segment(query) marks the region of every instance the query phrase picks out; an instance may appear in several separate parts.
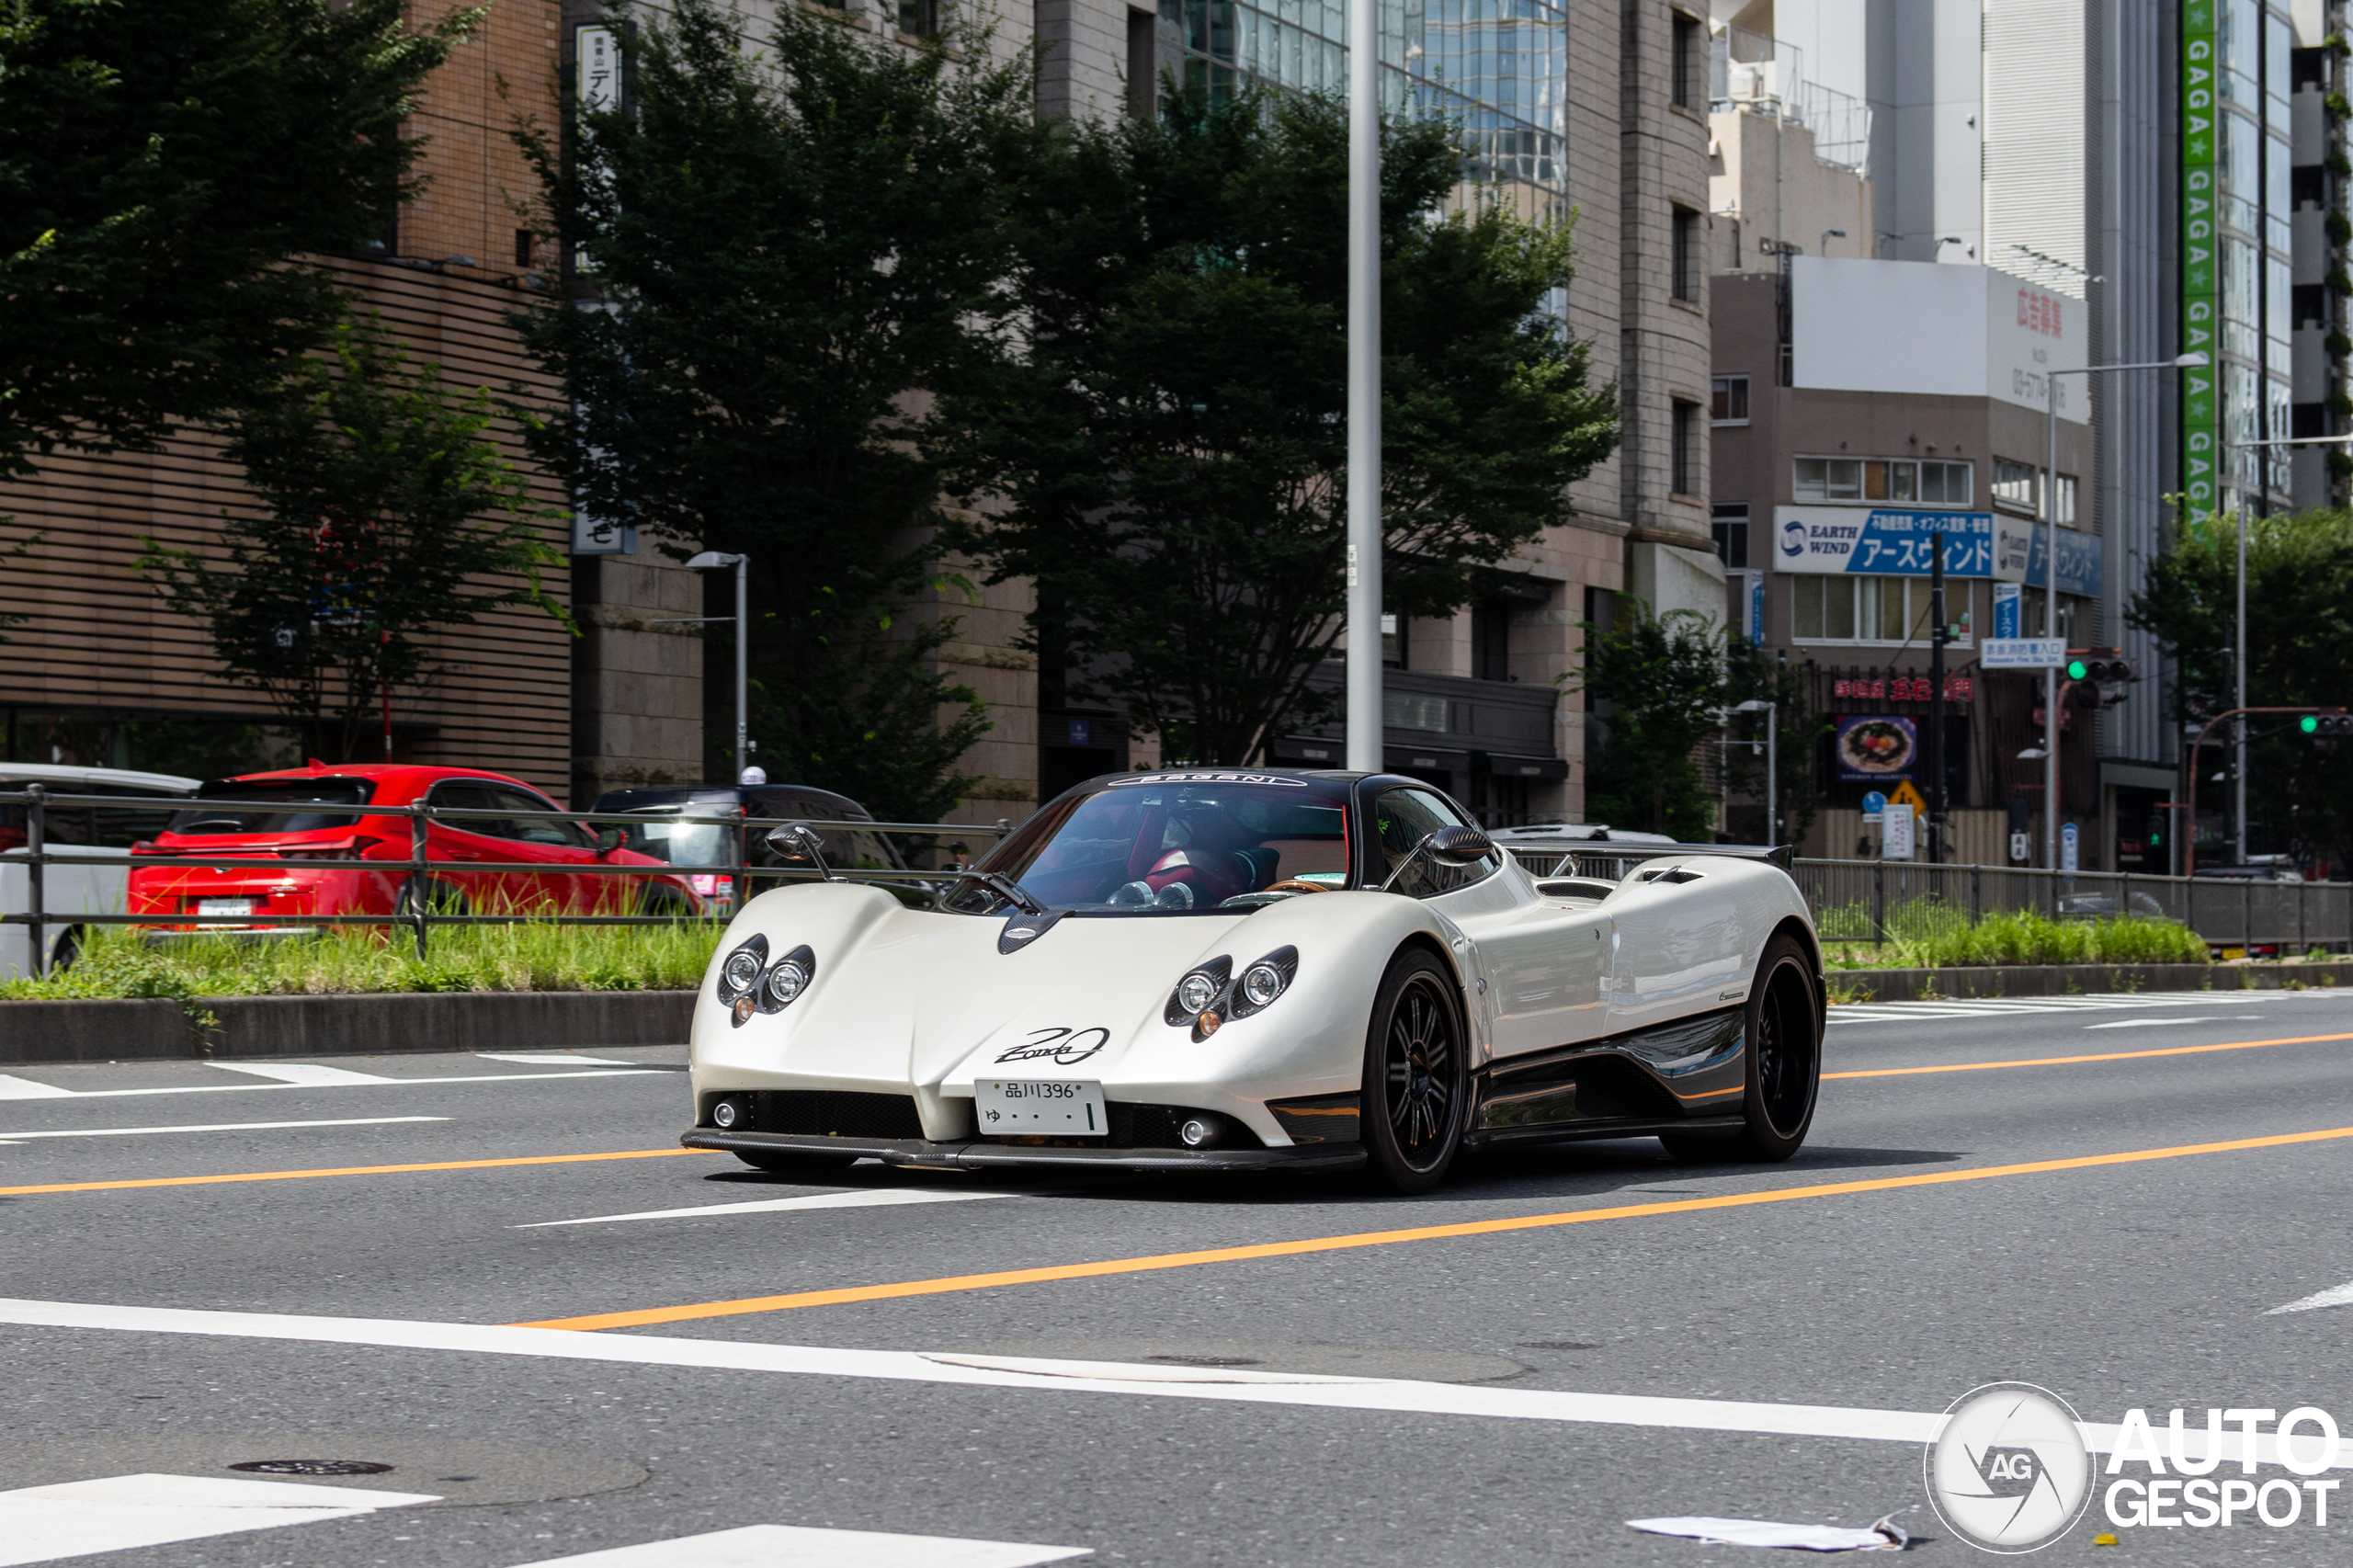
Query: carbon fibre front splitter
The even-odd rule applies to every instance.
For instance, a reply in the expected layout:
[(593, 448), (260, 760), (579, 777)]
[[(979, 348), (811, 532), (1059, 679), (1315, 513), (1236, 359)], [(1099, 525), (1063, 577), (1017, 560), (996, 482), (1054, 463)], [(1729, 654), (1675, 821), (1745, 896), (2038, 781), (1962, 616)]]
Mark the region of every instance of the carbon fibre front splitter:
[(1145, 1171), (1346, 1171), (1361, 1167), (1366, 1156), (1360, 1144), (1311, 1144), (1271, 1149), (1131, 1149), (1022, 1145), (981, 1141), (951, 1142), (721, 1131), (700, 1127), (681, 1136), (683, 1147), (745, 1153), (874, 1158), (892, 1165), (964, 1169), (1019, 1167)]

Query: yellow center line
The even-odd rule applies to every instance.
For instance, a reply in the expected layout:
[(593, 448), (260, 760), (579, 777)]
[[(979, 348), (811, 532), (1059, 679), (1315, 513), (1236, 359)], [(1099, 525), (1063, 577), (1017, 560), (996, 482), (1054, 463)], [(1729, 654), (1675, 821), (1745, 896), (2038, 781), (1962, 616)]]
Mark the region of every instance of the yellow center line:
[(2224, 1043), (2060, 1057), (1928, 1065), (1821, 1074), (1823, 1080), (1924, 1074), (2025, 1067), (2037, 1067), (2183, 1055), (2353, 1040), (2353, 1034), (2341, 1033), (2318, 1036)]
[(1588, 1222), (1709, 1210), (2086, 1168), (2353, 1138), (2353, 1127), (2089, 1156), (1733, 1194), (1715, 1197), (1421, 1227), (885, 1284), (810, 1291), (535, 1322), (514, 1326), (591, 1331), (642, 1326), (701, 1319), (1187, 1267), (1202, 1265), (1273, 1258), (1429, 1240), (1495, 1234)]
[(301, 1179), (319, 1177), (367, 1176), (669, 1157), (709, 1153), (701, 1150), (671, 1148), (642, 1151), (515, 1157), (447, 1162), (98, 1181), (28, 1186), (0, 1187), (0, 1196), (6, 1196)]

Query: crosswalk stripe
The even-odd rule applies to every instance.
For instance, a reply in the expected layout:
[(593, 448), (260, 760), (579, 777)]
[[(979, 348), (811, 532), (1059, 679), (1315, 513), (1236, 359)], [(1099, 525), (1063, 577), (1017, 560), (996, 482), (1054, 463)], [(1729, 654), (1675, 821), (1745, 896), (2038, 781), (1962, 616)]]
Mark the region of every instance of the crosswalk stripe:
[(2298, 992), (2202, 992), (2163, 994), (2120, 993), (2029, 998), (1941, 998), (1916, 1001), (1849, 1004), (1830, 1007), (1827, 1017), (1832, 1024), (1898, 1019), (1912, 1020), (2167, 1007), (2207, 1007), (2258, 1002), (2277, 1003), (2299, 996)]
[(563, 1051), (533, 1052), (496, 1052), (479, 1051), (471, 1053), (481, 1060), (535, 1065), (632, 1066), (638, 1064), (627, 1060), (592, 1056)]
[(40, 1099), (61, 1097), (71, 1097), (73, 1091), (6, 1074), (0, 1074), (0, 1100)]
[[(329, 1083), (282, 1080), (265, 1083), (224, 1083), (122, 1089), (70, 1090), (14, 1080), (29, 1089), (44, 1091), (39, 1094), (8, 1092), (7, 1081), (0, 1081), (0, 1099), (76, 1097), (139, 1097), (172, 1095), (267, 1092), (324, 1086), (409, 1087), (438, 1085), (540, 1081), (547, 1082), (631, 1075), (678, 1074), (685, 1069), (662, 1067), (587, 1068), (575, 1071), (404, 1077), (359, 1074)], [(227, 1063), (202, 1063), (223, 1067)]]
[(24, 1140), (295, 1129), (448, 1121), (449, 1118), (426, 1116), (364, 1118), (223, 1124), (171, 1124), (143, 1127), (23, 1131), (0, 1131), (0, 1144), (11, 1144)]
[(787, 1563), (792, 1568), (1026, 1568), (1092, 1555), (1092, 1549), (813, 1528), (759, 1525), (541, 1561), (520, 1568), (775, 1568)]
[(397, 1081), (380, 1074), (364, 1073), (324, 1064), (307, 1063), (268, 1063), (244, 1062), (212, 1061), (203, 1064), (222, 1070), (248, 1074), (294, 1085), (317, 1086), (363, 1084), (377, 1085)]
[(436, 1502), (438, 1495), (205, 1476), (133, 1474), (0, 1492), (0, 1568), (347, 1517), (387, 1508)]

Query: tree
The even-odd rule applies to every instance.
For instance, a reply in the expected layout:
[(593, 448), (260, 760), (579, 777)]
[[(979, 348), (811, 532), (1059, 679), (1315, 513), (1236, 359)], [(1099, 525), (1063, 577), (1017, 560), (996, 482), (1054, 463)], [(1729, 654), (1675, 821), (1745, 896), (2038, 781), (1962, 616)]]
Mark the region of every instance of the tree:
[(316, 344), (341, 309), (332, 281), (302, 254), (348, 251), (380, 235), (422, 143), (398, 137), (415, 88), (479, 21), (480, 10), (457, 10), (429, 30), (408, 31), (402, 0), (12, 0), (0, 15), (0, 475), (23, 472), (55, 447), (152, 449), (176, 422), (200, 420), (269, 389), (290, 357)]
[(309, 754), (344, 761), (366, 756), (386, 690), (419, 689), (445, 670), (417, 639), (436, 628), (470, 623), (501, 607), (532, 604), (562, 619), (563, 611), (540, 587), (537, 569), (562, 559), (540, 537), (554, 510), (536, 506), (526, 481), (484, 435), (504, 412), (483, 389), (456, 397), (431, 363), (415, 367), (369, 326), (347, 322), (335, 329), (332, 358), (299, 358), (278, 388), (236, 416), (228, 449), (262, 509), (249, 517), (224, 514), (222, 541), (232, 571), (149, 539), (139, 563), (171, 609), (203, 621), (230, 679), (263, 693), (302, 731)]
[[(2248, 703), (2257, 706), (2353, 707), (2353, 513), (2318, 508), (2247, 520)], [(2172, 674), (2170, 719), (2200, 724), (2235, 705), (2234, 676), (2237, 517), (2217, 513), (2188, 521), (2177, 529), (2166, 551), (2148, 562), (2145, 585), (2133, 599), (2126, 619), (2154, 635)], [(2342, 864), (2353, 862), (2353, 752), (2315, 745), (2278, 718), (2250, 720), (2253, 732), (2283, 731), (2249, 747), (2249, 814), (2275, 850), (2326, 854)], [(2227, 726), (2218, 727), (2205, 753), (2209, 773), (2226, 762)]]
[(1713, 836), (1715, 801), (1698, 760), (1700, 746), (1718, 738), (1727, 695), (1722, 630), (1709, 617), (1688, 609), (1656, 614), (1643, 600), (1622, 598), (1623, 616), (1613, 628), (1585, 621), (1586, 665), (1581, 676), (1571, 676), (1591, 704), (1608, 704), (1605, 743), (1587, 759), (1586, 816), (1612, 826), (1668, 834), (1682, 842), (1707, 842)]
[(939, 45), (876, 47), (845, 23), (781, 6), (767, 51), (738, 40), (735, 18), (703, 0), (683, 0), (643, 31), (630, 111), (583, 115), (572, 165), (543, 134), (522, 138), (549, 191), (553, 234), (581, 256), (604, 307), (587, 311), (551, 292), (521, 323), (529, 347), (565, 381), (573, 407), (538, 434), (537, 449), (592, 513), (626, 517), (676, 554), (699, 547), (748, 555), (756, 615), (747, 656), (757, 681), (760, 757), (772, 775), (843, 790), (885, 818), (936, 818), (975, 781), (950, 769), (989, 723), (975, 695), (933, 667), (957, 619), (917, 620), (905, 607), (949, 584), (939, 539), (943, 429), (937, 404), (1000, 352), (1012, 180), (1038, 135), (1027, 62), (991, 63), (984, 39), (966, 39), (968, 64)]
[[(1313, 96), (1211, 97), (1187, 91), (1158, 119), (1063, 125), (1040, 165), (1021, 250), (1021, 352), (944, 404), (969, 433), (963, 483), (1006, 499), (967, 537), (997, 577), (1034, 578), (1039, 600), (1030, 640), (1052, 676), (1072, 670), (1075, 692), (1113, 702), (1173, 754), (1238, 764), (1257, 760), (1279, 733), (1322, 717), (1332, 701), (1309, 678), (1338, 643), (1346, 584), (1347, 117), (1337, 101)], [(1384, 517), (1387, 608), (1408, 616), (1449, 614), (1491, 584), (1490, 567), (1567, 514), (1563, 487), (1615, 449), (1615, 389), (1587, 387), (1586, 352), (1541, 312), (1573, 273), (1567, 226), (1529, 224), (1484, 204), (1441, 218), (1464, 162), (1458, 128), (1444, 121), (1395, 119), (1382, 127)]]

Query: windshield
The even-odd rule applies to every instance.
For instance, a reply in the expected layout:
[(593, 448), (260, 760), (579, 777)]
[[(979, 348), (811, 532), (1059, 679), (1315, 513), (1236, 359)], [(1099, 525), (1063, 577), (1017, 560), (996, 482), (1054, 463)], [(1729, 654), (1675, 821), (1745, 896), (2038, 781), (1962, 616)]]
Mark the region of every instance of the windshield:
[[(1346, 783), (1257, 774), (1168, 773), (1114, 781), (1095, 793), (1061, 801), (1033, 819), (981, 863), (980, 869), (1012, 879), (1032, 898), (1052, 909), (1099, 915), (1173, 915), (1249, 909), (1273, 901), (1344, 887), (1349, 865)], [(969, 881), (949, 901), (949, 908), (986, 914), (1005, 905), (1001, 893)]]
[(349, 829), (358, 823), (357, 814), (313, 809), (322, 806), (361, 806), (371, 799), (375, 783), (364, 778), (324, 777), (284, 779), (218, 780), (206, 783), (196, 793), (199, 802), (219, 802), (176, 813), (166, 831), (183, 835), (278, 834)]

